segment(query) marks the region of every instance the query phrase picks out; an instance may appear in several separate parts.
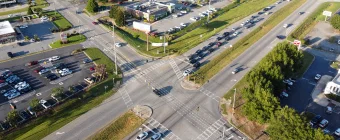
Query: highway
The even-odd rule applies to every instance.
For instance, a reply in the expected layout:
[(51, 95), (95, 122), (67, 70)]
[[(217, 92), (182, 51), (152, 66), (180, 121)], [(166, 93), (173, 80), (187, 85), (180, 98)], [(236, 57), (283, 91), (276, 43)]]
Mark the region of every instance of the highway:
[[(158, 60), (148, 63), (143, 63), (145, 58), (138, 55), (131, 47), (127, 46), (118, 49), (118, 61), (124, 72), (124, 83), (119, 91), (113, 96), (109, 98), (100, 105), (51, 134), (44, 138), (47, 140), (62, 139), (66, 140), (81, 139), (85, 139), (99, 130), (130, 108), (137, 104), (152, 106), (154, 114), (147, 124), (148, 128), (143, 128), (143, 130), (159, 127), (165, 132), (169, 132), (164, 139), (219, 139), (224, 134), (224, 139), (241, 139), (246, 137), (235, 129), (230, 126), (221, 116), (218, 108), (220, 96), (222, 96), (272, 49), (280, 40), (276, 39), (276, 35), (285, 34), (286, 30), (282, 25), (288, 23), (294, 24), (286, 31), (289, 33), (307, 17), (310, 12), (316, 9), (320, 2), (313, 0), (308, 0), (307, 2), (246, 51), (229, 65), (198, 90), (186, 90), (182, 88), (180, 84), (182, 71), (191, 67), (187, 62), (182, 61), (182, 59), (173, 58), (165, 60)], [(76, 15), (74, 7), (69, 7), (69, 3), (65, 1), (59, 1), (55, 4), (57, 8), (64, 8), (60, 11), (74, 26), (78, 27), (90, 39), (83, 44), (85, 47), (94, 46), (103, 50), (109, 57), (113, 59), (112, 40), (112, 34), (99, 26), (91, 25), (93, 20), (84, 14)], [(152, 93), (151, 87), (157, 87), (166, 95), (161, 98)], [(246, 69), (232, 76), (231, 72), (236, 66), (244, 66)], [(136, 133), (135, 133), (125, 139), (135, 139)], [(307, 12), (301, 16), (297, 13), (301, 11)], [(225, 133), (221, 132), (225, 129)]]

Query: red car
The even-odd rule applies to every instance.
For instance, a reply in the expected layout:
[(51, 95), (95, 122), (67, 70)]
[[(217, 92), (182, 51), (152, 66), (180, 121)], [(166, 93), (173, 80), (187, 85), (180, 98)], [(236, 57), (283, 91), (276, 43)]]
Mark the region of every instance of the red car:
[(29, 66), (32, 66), (38, 64), (38, 61), (32, 61), (26, 64)]
[(34, 70), (35, 73), (38, 73), (44, 68), (40, 67)]
[(97, 25), (99, 23), (95, 22), (92, 22), (92, 24)]
[(218, 42), (216, 43), (217, 47), (219, 47), (223, 44), (220, 42)]
[(90, 71), (94, 71), (96, 69), (94, 67), (90, 67)]

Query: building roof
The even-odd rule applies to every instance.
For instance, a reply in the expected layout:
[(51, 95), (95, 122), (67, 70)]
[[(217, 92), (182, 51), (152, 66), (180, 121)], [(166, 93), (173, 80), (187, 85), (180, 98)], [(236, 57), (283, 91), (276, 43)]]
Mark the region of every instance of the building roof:
[(0, 22), (0, 35), (10, 34), (11, 33), (15, 33), (15, 32), (11, 25), (9, 21), (2, 21), (4, 22)]
[(339, 73), (333, 78), (332, 82), (334, 82), (336, 84), (340, 85), (340, 73)]

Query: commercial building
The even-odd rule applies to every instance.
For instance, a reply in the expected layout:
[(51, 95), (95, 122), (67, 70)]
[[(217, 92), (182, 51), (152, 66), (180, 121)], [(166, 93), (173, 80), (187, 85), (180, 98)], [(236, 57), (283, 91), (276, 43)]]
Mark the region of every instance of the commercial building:
[(9, 21), (2, 21), (4, 22), (0, 22), (0, 43), (3, 44), (16, 41), (16, 37), (17, 38), (15, 30), (14, 30)]
[(337, 75), (336, 75), (332, 81), (328, 82), (324, 90), (324, 94), (334, 94), (340, 96), (340, 70), (339, 70)]
[(175, 8), (175, 4), (171, 3), (163, 3), (155, 2), (149, 1), (151, 2), (141, 2), (131, 5), (125, 7), (125, 10), (133, 16), (136, 17), (140, 17), (145, 19), (148, 21), (156, 21), (164, 17), (165, 17), (174, 12)]

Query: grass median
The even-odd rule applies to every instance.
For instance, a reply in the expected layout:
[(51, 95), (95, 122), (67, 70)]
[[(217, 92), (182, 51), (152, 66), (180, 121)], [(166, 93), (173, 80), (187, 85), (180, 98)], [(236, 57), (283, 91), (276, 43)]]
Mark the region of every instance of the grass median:
[(69, 42), (64, 44), (60, 41), (62, 40), (59, 40), (50, 44), (51, 48), (59, 48), (68, 46), (81, 43), (82, 42), (86, 41), (86, 36), (79, 34), (80, 35), (75, 35), (67, 38), (68, 41)]
[[(340, 7), (340, 2), (326, 2), (322, 4), (321, 4), (312, 14), (305, 19), (303, 23), (298, 26), (288, 37), (289, 41), (290, 40), (298, 39), (301, 40), (303, 44), (307, 43), (303, 40), (306, 35), (310, 32), (319, 21), (321, 21), (325, 20), (325, 16), (322, 15), (323, 11), (330, 11), (333, 13), (335, 13)], [(307, 44), (308, 46), (308, 41)]]
[(128, 111), (110, 124), (105, 128), (99, 132), (90, 137), (91, 140), (122, 140), (128, 135), (138, 128), (144, 121), (144, 120), (131, 111)]
[[(28, 4), (26, 7), (18, 9), (12, 10), (1, 12), (0, 11), (0, 16), (2, 16), (12, 14), (24, 12), (27, 12), (28, 10)], [(36, 4), (37, 5), (31, 7), (34, 9), (35, 8), (43, 8), (48, 6), (49, 4), (44, 0), (35, 0)]]
[(53, 20), (53, 24), (61, 30), (64, 31), (72, 27), (72, 24), (63, 16), (58, 12), (54, 11), (48, 11), (44, 12), (44, 15), (46, 15), (50, 17), (54, 17), (57, 19)]
[[(75, 96), (59, 106), (55, 107), (51, 113), (42, 117), (39, 117), (31, 121), (25, 125), (20, 127), (8, 134), (0, 136), (0, 139), (13, 140), (13, 139), (24, 140), (36, 140), (41, 139), (52, 133), (80, 116), (95, 107), (97, 107), (106, 99), (116, 93), (116, 90), (106, 90), (106, 93), (104, 87), (108, 85), (108, 89), (113, 89), (113, 78), (115, 78), (115, 81), (120, 81), (123, 79), (116, 75), (114, 75), (112, 71), (108, 71), (108, 78), (105, 80), (88, 89), (85, 93), (77, 94)], [(95, 63), (100, 64), (113, 64), (113, 62), (103, 53), (97, 48), (87, 48), (85, 51), (88, 56), (93, 59)], [(111, 70), (114, 69), (113, 65), (106, 65), (107, 70)]]
[(266, 21), (259, 27), (254, 30), (250, 33), (234, 44), (233, 47), (226, 50), (216, 57), (193, 74), (190, 78), (190, 80), (194, 81), (199, 84), (204, 84), (204, 83), (215, 75), (226, 66), (230, 64), (233, 60), (243, 53), (246, 50), (270, 31), (283, 20), (287, 17), (299, 7), (307, 1), (305, 0), (294, 0), (296, 1), (292, 1), (287, 5), (276, 12)]

